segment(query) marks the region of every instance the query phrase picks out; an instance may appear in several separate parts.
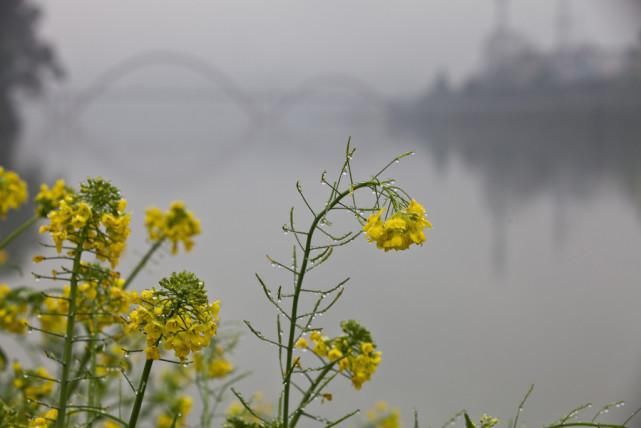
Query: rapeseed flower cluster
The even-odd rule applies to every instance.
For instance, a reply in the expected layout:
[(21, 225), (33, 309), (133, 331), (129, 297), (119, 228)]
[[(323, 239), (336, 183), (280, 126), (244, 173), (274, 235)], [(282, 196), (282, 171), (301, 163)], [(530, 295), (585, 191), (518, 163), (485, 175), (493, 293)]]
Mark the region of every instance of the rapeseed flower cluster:
[(366, 428), (399, 428), (403, 425), (401, 424), (400, 411), (397, 409), (390, 409), (386, 402), (382, 401), (376, 404), (375, 407), (367, 412), (368, 423), (366, 424)]
[(421, 245), (426, 239), (424, 228), (432, 228), (431, 222), (427, 219), (424, 207), (413, 199), (405, 207), (396, 211), (385, 220), (381, 219), (385, 212), (384, 208), (373, 214), (369, 217), (363, 228), (369, 242), (376, 242), (377, 248), (387, 251), (392, 250), (404, 250), (410, 247), (412, 244)]
[(13, 385), (22, 395), (26, 401), (40, 401), (44, 398), (50, 395), (53, 391), (55, 383), (52, 379), (52, 377), (44, 367), (39, 367), (33, 370), (24, 370), (19, 362), (15, 361), (13, 365), (14, 376)]
[(200, 234), (201, 230), (200, 221), (194, 216), (192, 212), (186, 209), (184, 202), (176, 201), (170, 205), (169, 211), (163, 213), (161, 209), (154, 207), (148, 208), (146, 211), (145, 226), (147, 227), (149, 239), (153, 242), (157, 242), (164, 239), (170, 240), (172, 244), (172, 254), (176, 254), (178, 250), (178, 245), (180, 241), (188, 253), (194, 245), (193, 236)]
[[(349, 376), (355, 389), (360, 390), (363, 384), (371, 379), (381, 361), (381, 352), (376, 350), (376, 345), (373, 343), (370, 332), (355, 321), (351, 320), (340, 323), (345, 334), (334, 338), (323, 336), (319, 330), (314, 330), (310, 335), (310, 340), (313, 345), (311, 349), (317, 355), (332, 362), (336, 362), (339, 371), (344, 372)], [(296, 348), (307, 348), (311, 345), (304, 337), (297, 341)]]
[(201, 352), (194, 354), (195, 370), (206, 378), (214, 379), (223, 378), (234, 371), (234, 366), (229, 360), (225, 358), (224, 349), (221, 345), (216, 345), (211, 353)]
[[(133, 301), (137, 300), (137, 291), (128, 292), (124, 288), (125, 281), (118, 273), (102, 267), (97, 264), (83, 263), (79, 270), (79, 275), (78, 293), (76, 302), (77, 314), (77, 320), (84, 322), (90, 332), (102, 331), (105, 327), (123, 322), (122, 316), (128, 312)], [(65, 284), (61, 297), (47, 296), (43, 302), (44, 309), (40, 317), (42, 328), (48, 331), (60, 333), (64, 332), (66, 328), (66, 319), (64, 315), (68, 313), (71, 287)]]
[(146, 337), (146, 346), (145, 350), (147, 359), (160, 359), (160, 352), (158, 347), (161, 342), (166, 350), (173, 350), (177, 358), (184, 361), (190, 353), (199, 351), (208, 345), (217, 332), (217, 325), (220, 306), (220, 301), (208, 302), (203, 282), (190, 272), (172, 273), (171, 277), (159, 281), (160, 289), (149, 289), (142, 291), (137, 300), (139, 304), (129, 315), (129, 321), (126, 327), (127, 331), (142, 331)]
[(55, 423), (57, 419), (58, 413), (58, 409), (50, 409), (42, 415), (32, 419), (29, 422), (28, 428), (48, 428), (52, 427)]
[(27, 185), (25, 181), (21, 179), (19, 175), (12, 171), (6, 170), (0, 165), (0, 218), (4, 219), (10, 210), (19, 208), (28, 199), (28, 194)]
[(77, 245), (82, 245), (82, 250), (93, 253), (98, 260), (107, 261), (111, 264), (112, 268), (117, 265), (120, 257), (125, 248), (130, 231), (130, 214), (126, 212), (127, 201), (121, 198), (119, 190), (105, 180), (98, 178), (89, 180), (82, 185), (79, 193), (69, 193), (59, 202), (57, 207), (48, 213), (49, 224), (41, 226), (40, 233), (50, 233), (59, 254), (62, 250), (63, 242), (68, 241)]
[(19, 334), (24, 334), (27, 330), (27, 320), (28, 306), (26, 302), (17, 299), (16, 292), (11, 290), (11, 288), (6, 284), (0, 284), (0, 329)]
[(52, 211), (57, 208), (60, 202), (68, 196), (73, 195), (74, 191), (70, 187), (66, 186), (65, 181), (59, 178), (51, 188), (46, 184), (41, 184), (40, 191), (35, 197), (36, 211), (36, 215), (44, 218)]
[(132, 365), (130, 359), (125, 358), (126, 356), (126, 351), (120, 346), (116, 344), (112, 344), (111, 346), (107, 347), (97, 355), (96, 376), (100, 377), (109, 376), (118, 376), (121, 369), (122, 370), (129, 371)]
[(186, 395), (180, 395), (175, 401), (170, 407), (170, 408), (158, 415), (156, 426), (158, 428), (171, 428), (175, 427), (178, 428), (185, 427), (187, 417), (192, 407), (192, 398)]

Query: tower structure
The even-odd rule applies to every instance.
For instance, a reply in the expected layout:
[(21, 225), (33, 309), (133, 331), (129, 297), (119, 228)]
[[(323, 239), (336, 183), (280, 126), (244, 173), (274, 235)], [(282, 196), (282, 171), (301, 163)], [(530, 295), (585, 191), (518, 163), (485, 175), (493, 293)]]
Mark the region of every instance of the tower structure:
[(566, 52), (570, 46), (571, 42), (573, 19), (572, 21), (571, 5), (570, 0), (557, 0), (556, 7), (556, 47), (558, 52)]

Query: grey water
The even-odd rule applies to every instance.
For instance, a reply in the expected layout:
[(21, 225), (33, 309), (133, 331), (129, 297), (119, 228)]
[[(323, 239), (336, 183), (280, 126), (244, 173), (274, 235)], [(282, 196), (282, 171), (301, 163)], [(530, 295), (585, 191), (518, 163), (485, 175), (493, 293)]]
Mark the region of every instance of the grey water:
[[(622, 422), (641, 401), (641, 282), (641, 197), (641, 167), (638, 162), (615, 162), (604, 175), (588, 163), (575, 169), (574, 156), (600, 160), (614, 143), (607, 140), (600, 153), (583, 139), (590, 131), (562, 135), (558, 142), (529, 154), (536, 142), (521, 138), (525, 131), (494, 124), (491, 139), (474, 138), (482, 133), (429, 134), (418, 125), (393, 125), (386, 109), (375, 100), (343, 95), (307, 97), (263, 121), (256, 121), (238, 106), (219, 101), (222, 96), (199, 89), (153, 98), (120, 88), (102, 95), (68, 117), (46, 103), (24, 103), (24, 131), (17, 149), (16, 167), (36, 171), (48, 181), (61, 176), (75, 185), (88, 176), (105, 176), (122, 189), (133, 213), (133, 232), (121, 271), (127, 272), (147, 248), (143, 231), (144, 208), (150, 205), (165, 207), (174, 199), (183, 199), (202, 221), (203, 233), (191, 254), (158, 256), (136, 283), (138, 288), (151, 286), (173, 270), (189, 269), (205, 280), (211, 298), (221, 299), (223, 320), (249, 320), (266, 334), (275, 334), (275, 314), (255, 281), (255, 271), (273, 285), (289, 286), (289, 277), (268, 263), (265, 254), (288, 261), (294, 239), (280, 230), (293, 204), (298, 208), (301, 228), (309, 223), (295, 189), (297, 179), (315, 206), (321, 206), (328, 189), (319, 182), (323, 169), (336, 176), (349, 136), (357, 151), (353, 161), (356, 177), (367, 178), (400, 152), (416, 152), (387, 172), (414, 197), (423, 203), (434, 226), (425, 245), (402, 253), (382, 253), (363, 238), (337, 251), (328, 263), (310, 274), (310, 285), (329, 286), (351, 276), (344, 295), (332, 312), (315, 323), (335, 335), (341, 319), (357, 319), (371, 329), (384, 359), (372, 382), (356, 393), (345, 381), (331, 387), (335, 401), (316, 406), (337, 415), (357, 407), (365, 410), (381, 399), (402, 410), (405, 426), (416, 408), (423, 426), (439, 426), (460, 409), (510, 418), (531, 383), (537, 386), (521, 418), (530, 426), (551, 422), (583, 402), (599, 404), (626, 399), (626, 407), (609, 412), (610, 419)], [(232, 360), (240, 368), (254, 371), (238, 388), (246, 394), (259, 390), (275, 401), (279, 387), (276, 351), (247, 333)], [(338, 227), (359, 227), (348, 215), (334, 215)], [(272, 106), (272, 98), (252, 93), (263, 112)], [(616, 138), (635, 154), (638, 138)]]

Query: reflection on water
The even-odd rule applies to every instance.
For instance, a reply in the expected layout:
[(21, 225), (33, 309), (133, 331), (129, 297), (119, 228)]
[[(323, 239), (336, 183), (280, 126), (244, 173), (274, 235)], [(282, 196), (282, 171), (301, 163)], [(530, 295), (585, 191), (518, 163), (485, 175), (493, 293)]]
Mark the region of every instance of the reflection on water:
[(486, 94), (481, 93), (447, 94), (433, 94), (409, 112), (401, 110), (395, 114), (395, 132), (412, 135), (426, 144), (439, 166), (446, 165), (451, 158), (461, 161), (481, 182), (488, 206), (497, 224), (495, 247), (495, 263), (500, 266), (505, 262), (504, 232), (499, 229), (509, 214), (526, 206), (529, 201), (546, 194), (555, 200), (556, 217), (554, 233), (561, 243), (569, 225), (565, 206), (579, 200), (594, 197), (606, 184), (619, 192), (641, 215), (641, 87), (641, 80), (615, 85), (587, 85), (536, 91)]

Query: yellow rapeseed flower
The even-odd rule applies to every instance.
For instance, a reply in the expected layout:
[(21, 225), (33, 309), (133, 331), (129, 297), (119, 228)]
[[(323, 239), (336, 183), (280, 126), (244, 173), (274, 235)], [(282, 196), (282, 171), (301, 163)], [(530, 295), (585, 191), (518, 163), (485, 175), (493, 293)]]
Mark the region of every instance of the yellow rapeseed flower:
[(7, 284), (0, 284), (0, 330), (4, 330), (12, 333), (23, 334), (27, 332), (27, 318), (29, 309), (26, 301), (15, 294)]
[(310, 334), (310, 339), (314, 344), (312, 352), (328, 361), (337, 363), (339, 371), (344, 372), (349, 376), (355, 389), (360, 389), (364, 383), (370, 380), (381, 361), (381, 352), (376, 350), (376, 346), (372, 341), (370, 333), (363, 327), (354, 321), (344, 321), (341, 325), (344, 335), (330, 339), (316, 330)]
[(36, 215), (43, 218), (47, 216), (49, 212), (57, 208), (60, 202), (73, 193), (72, 189), (66, 186), (65, 181), (59, 178), (51, 188), (46, 184), (41, 184), (40, 191), (36, 196), (34, 200), (36, 207)]
[(183, 201), (175, 201), (170, 206), (169, 210), (163, 213), (161, 209), (154, 207), (148, 208), (146, 211), (145, 223), (150, 241), (157, 242), (163, 239), (167, 239), (171, 241), (172, 245), (172, 254), (176, 254), (178, 250), (178, 243), (182, 242), (186, 252), (190, 251), (194, 244), (192, 237), (200, 234), (201, 230), (200, 221), (194, 216), (192, 212), (186, 209)]
[(389, 409), (388, 404), (382, 401), (376, 404), (374, 408), (370, 409), (367, 413), (367, 417), (369, 424), (366, 426), (373, 428), (399, 428), (402, 426), (400, 418), (400, 411), (397, 409)]
[(0, 167), (0, 218), (4, 219), (10, 210), (19, 208), (27, 200), (28, 196), (27, 184), (18, 174), (12, 171), (5, 170), (1, 165)]
[(98, 178), (89, 180), (82, 185), (79, 193), (68, 193), (58, 203), (56, 207), (47, 214), (50, 223), (40, 227), (40, 233), (49, 233), (55, 244), (58, 254), (62, 251), (63, 243), (67, 241), (77, 245), (82, 242), (82, 249), (94, 253), (99, 260), (110, 262), (112, 269), (116, 266), (125, 248), (127, 239), (130, 233), (130, 214), (126, 212), (126, 200), (121, 198), (119, 190), (105, 180)]
[(44, 415), (30, 419), (28, 427), (31, 428), (46, 428), (53, 427), (57, 419), (58, 415), (58, 409), (49, 409)]
[(146, 337), (146, 351), (147, 359), (160, 359), (160, 352), (157, 346), (161, 340), (165, 349), (173, 350), (177, 358), (184, 361), (190, 353), (199, 351), (209, 345), (217, 330), (218, 316), (220, 308), (220, 301), (208, 303), (204, 285), (193, 273), (188, 272), (172, 273), (171, 277), (160, 280), (161, 289), (144, 290), (141, 294), (140, 304), (129, 314), (129, 322), (126, 327), (127, 331), (142, 331)]
[(432, 228), (432, 223), (426, 218), (424, 206), (412, 199), (406, 207), (395, 212), (389, 217), (383, 221), (381, 218), (384, 212), (384, 208), (370, 216), (363, 228), (369, 242), (376, 242), (377, 248), (387, 251), (392, 250), (404, 250), (408, 248), (413, 244), (417, 245), (421, 245), (426, 239), (424, 228)]

